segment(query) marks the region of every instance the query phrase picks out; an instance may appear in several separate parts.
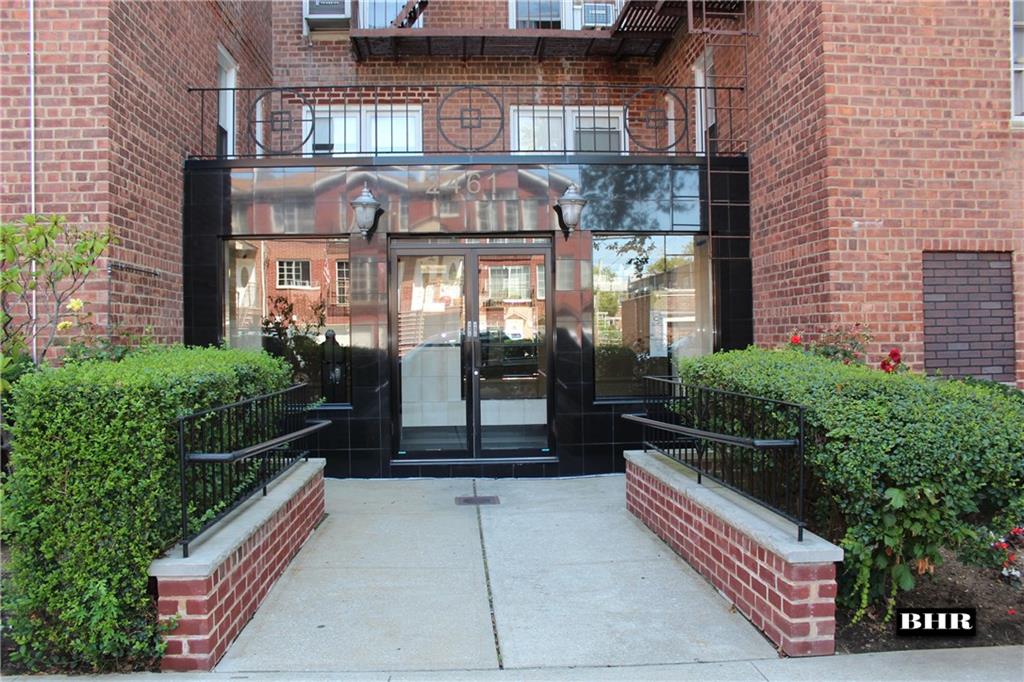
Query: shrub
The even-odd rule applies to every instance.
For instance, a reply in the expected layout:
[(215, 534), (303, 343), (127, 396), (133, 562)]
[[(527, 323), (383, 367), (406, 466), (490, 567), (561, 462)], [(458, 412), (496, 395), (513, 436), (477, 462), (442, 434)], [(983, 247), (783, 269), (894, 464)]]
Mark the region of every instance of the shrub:
[[(849, 327), (840, 326), (829, 328), (817, 334), (815, 338), (805, 344), (806, 350), (817, 355), (848, 364), (855, 362), (863, 362), (866, 355), (866, 349), (872, 338), (870, 332), (859, 324), (855, 324)], [(791, 345), (800, 345), (800, 334), (794, 334), (791, 338)]]
[(162, 654), (161, 631), (151, 595), (147, 593), (149, 563), (177, 538), (180, 505), (174, 420), (180, 414), (287, 386), (290, 370), (282, 361), (252, 351), (174, 348), (140, 350), (118, 363), (99, 361), (76, 363), (59, 369), (47, 368), (23, 376), (13, 389), (13, 473), (5, 487), (5, 532), (11, 543), (10, 580), (4, 595), (12, 636), (17, 645), (13, 658), (26, 668), (98, 671), (146, 667)]
[(685, 382), (796, 402), (807, 406), (806, 456), (826, 504), (817, 504), (809, 521), (813, 529), (840, 543), (846, 552), (841, 581), (843, 602), (857, 608), (857, 618), (872, 601), (886, 599), (891, 612), (897, 590), (913, 588), (916, 576), (932, 572), (941, 561), (939, 548), (958, 544), (972, 535), (970, 518), (1002, 510), (1021, 491), (1024, 480), (1024, 404), (991, 387), (957, 381), (934, 380), (914, 373), (888, 374), (861, 365), (841, 363), (798, 351), (751, 348), (680, 362), (680, 374)]

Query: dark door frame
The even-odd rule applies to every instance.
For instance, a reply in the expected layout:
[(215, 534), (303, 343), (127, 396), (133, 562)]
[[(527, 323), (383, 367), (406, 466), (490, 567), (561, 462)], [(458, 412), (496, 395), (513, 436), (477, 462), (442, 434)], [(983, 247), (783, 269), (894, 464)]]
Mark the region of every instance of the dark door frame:
[[(528, 234), (522, 243), (485, 243), (490, 236), (472, 235), (389, 236), (387, 254), (388, 311), (387, 319), (391, 399), (390, 410), (392, 437), (390, 466), (419, 466), (465, 464), (557, 463), (554, 426), (555, 407), (554, 346), (555, 322), (553, 312), (555, 265), (553, 242), (539, 243), (533, 240), (547, 235)], [(463, 279), (465, 318), (462, 333), (466, 334), (470, 322), (475, 323), (474, 331), (463, 345), (462, 373), (472, 371), (467, 382), (467, 410), (468, 450), (465, 456), (448, 457), (422, 456), (401, 458), (401, 375), (398, 348), (398, 288), (393, 280), (397, 273), (397, 257), (402, 256), (436, 256), (441, 255), (463, 256), (466, 275)], [(539, 455), (488, 456), (482, 449), (479, 374), (481, 351), (479, 335), (479, 257), (489, 255), (526, 256), (543, 255), (545, 259), (545, 329), (547, 425), (547, 452)], [(493, 239), (507, 239), (516, 237), (495, 235)]]

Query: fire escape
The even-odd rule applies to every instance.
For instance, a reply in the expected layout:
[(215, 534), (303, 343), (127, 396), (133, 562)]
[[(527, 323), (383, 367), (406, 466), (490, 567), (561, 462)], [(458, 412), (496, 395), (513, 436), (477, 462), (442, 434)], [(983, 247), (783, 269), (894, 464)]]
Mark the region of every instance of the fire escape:
[(466, 58), (484, 56), (531, 57), (539, 60), (555, 58), (621, 58), (640, 57), (657, 61), (671, 41), (687, 25), (700, 31), (705, 21), (717, 22), (718, 18), (743, 16), (745, 3), (740, 0), (613, 0), (603, 3), (585, 3), (610, 7), (618, 11), (614, 21), (585, 24), (581, 30), (567, 30), (563, 27), (549, 27), (553, 22), (530, 22), (540, 27), (486, 28), (430, 25), (428, 12), (430, 5), (439, 5), (445, 0), (408, 0), (398, 10), (393, 20), (385, 26), (361, 27), (356, 21), (348, 32), (356, 60), (371, 58), (409, 58), (441, 56)]

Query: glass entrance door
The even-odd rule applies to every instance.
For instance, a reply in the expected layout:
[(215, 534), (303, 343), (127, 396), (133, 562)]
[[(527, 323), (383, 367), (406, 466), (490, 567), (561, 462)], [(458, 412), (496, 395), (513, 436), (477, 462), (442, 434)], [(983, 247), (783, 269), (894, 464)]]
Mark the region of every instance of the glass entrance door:
[(484, 453), (517, 453), (525, 455), (545, 452), (548, 445), (548, 347), (546, 299), (546, 259), (544, 254), (524, 255), (480, 255), (477, 260), (477, 319), (479, 323), (479, 390), (481, 449)]
[(392, 258), (392, 352), (395, 359), (397, 459), (529, 458), (550, 456), (550, 335), (547, 291), (549, 287), (548, 248), (536, 246), (490, 246), (482, 245), (417, 247), (401, 244), (394, 247)]
[(421, 453), (444, 452), (464, 457), (471, 453), (469, 428), (470, 420), (466, 370), (469, 363), (465, 298), (466, 257), (460, 255), (397, 255), (394, 272), (397, 297), (397, 318), (393, 320), (396, 333), (400, 389), (399, 416), (401, 448), (409, 452)]

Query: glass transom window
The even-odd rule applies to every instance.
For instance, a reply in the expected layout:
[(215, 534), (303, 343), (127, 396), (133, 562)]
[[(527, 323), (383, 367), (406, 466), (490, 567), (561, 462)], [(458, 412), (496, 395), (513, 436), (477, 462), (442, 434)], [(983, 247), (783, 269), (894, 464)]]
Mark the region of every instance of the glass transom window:
[(546, 152), (563, 153), (584, 153), (605, 152), (611, 154), (619, 154), (627, 151), (623, 109), (619, 107), (597, 106), (579, 107), (511, 106), (511, 150), (524, 153)]
[(307, 155), (327, 155), (336, 156), (378, 154), (422, 154), (422, 111), (419, 105), (397, 103), (373, 105), (329, 105), (317, 107), (314, 112), (314, 123), (305, 122), (303, 152)]

